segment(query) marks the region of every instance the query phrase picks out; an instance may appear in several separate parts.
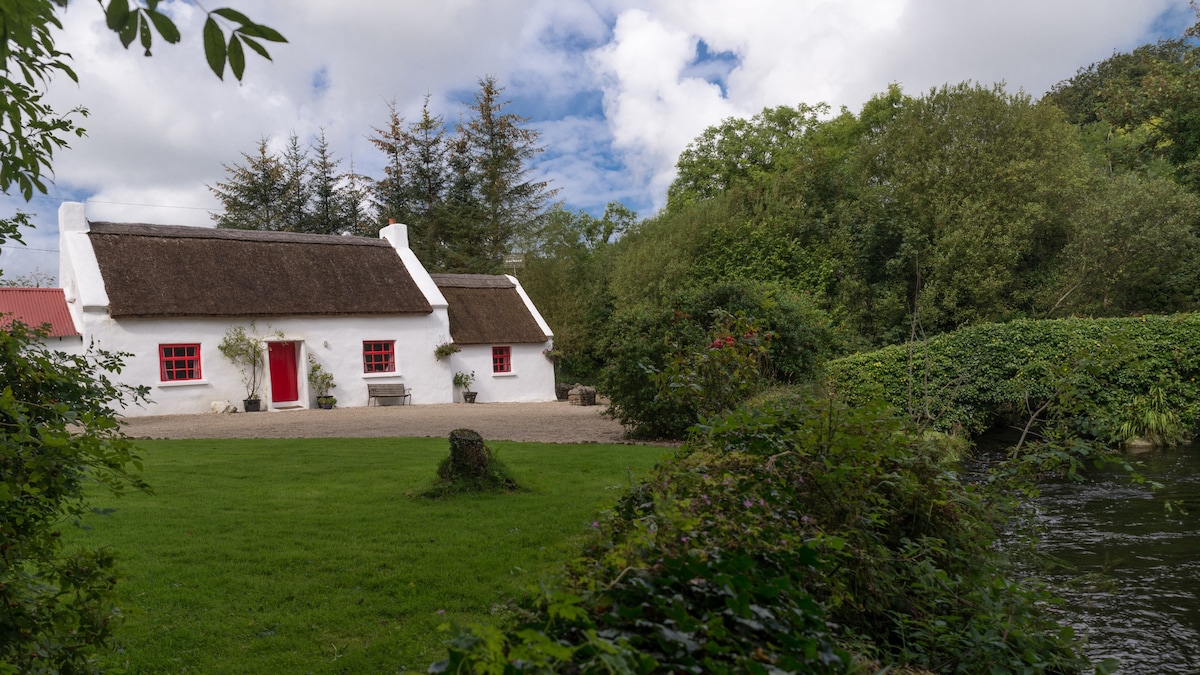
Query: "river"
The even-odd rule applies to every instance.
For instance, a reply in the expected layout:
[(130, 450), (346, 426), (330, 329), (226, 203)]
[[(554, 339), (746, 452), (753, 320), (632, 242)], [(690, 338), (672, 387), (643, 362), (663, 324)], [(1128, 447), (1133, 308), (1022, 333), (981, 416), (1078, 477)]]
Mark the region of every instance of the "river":
[[(1144, 463), (1143, 474), (1165, 486), (1153, 494), (1143, 487), (1133, 486), (1123, 472), (1094, 475), (1086, 482), (1044, 482), (1038, 502), (1038, 520), (1042, 528), (1040, 550), (1066, 565), (1041, 574), (1066, 602), (1060, 609), (1062, 621), (1073, 625), (1078, 636), (1086, 636), (1086, 654), (1097, 662), (1109, 656), (1120, 660), (1122, 674), (1200, 672), (1200, 443), (1132, 456)], [(1185, 512), (1167, 513), (1163, 500), (1179, 500)]]

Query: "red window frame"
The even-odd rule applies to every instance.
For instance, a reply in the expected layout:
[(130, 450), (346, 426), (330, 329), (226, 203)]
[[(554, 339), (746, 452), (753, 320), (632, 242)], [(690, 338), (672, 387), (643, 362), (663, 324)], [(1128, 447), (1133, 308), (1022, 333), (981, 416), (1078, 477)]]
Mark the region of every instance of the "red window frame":
[(394, 340), (368, 340), (363, 342), (363, 357), (364, 373), (395, 372), (396, 368)]
[(160, 365), (160, 381), (165, 382), (193, 381), (202, 379), (200, 344), (196, 343), (175, 343), (171, 344), (160, 344), (158, 350)]
[(511, 347), (507, 346), (494, 346), (492, 349), (492, 364), (494, 373), (508, 373), (512, 371)]

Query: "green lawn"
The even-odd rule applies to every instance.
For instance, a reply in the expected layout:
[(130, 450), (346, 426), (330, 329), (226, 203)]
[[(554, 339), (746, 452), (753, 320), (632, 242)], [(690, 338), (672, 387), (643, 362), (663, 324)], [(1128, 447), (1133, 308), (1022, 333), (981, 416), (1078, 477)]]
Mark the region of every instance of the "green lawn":
[(491, 444), (529, 493), (469, 497), (433, 502), (409, 496), (432, 482), (438, 462), (449, 453), (445, 439), (307, 439), (303, 440), (143, 441), (146, 478), (156, 492), (115, 499), (103, 494), (92, 499), (95, 506), (116, 509), (110, 516), (88, 518), (92, 530), (64, 533), (89, 545), (108, 545), (117, 553), (122, 574), (120, 590), (126, 621), (121, 630), (121, 662), (132, 673), (389, 673), (423, 670), (442, 656), (440, 623), (506, 620), (506, 602), (525, 593), (566, 559), (599, 510), (613, 501), (633, 474), (640, 475), (664, 454), (662, 448), (622, 445)]

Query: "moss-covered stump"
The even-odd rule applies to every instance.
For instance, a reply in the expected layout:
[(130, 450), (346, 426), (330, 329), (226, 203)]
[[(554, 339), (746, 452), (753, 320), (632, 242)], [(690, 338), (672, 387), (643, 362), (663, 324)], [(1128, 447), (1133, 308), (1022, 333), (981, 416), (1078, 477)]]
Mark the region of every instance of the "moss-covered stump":
[(456, 429), (449, 434), (450, 454), (438, 467), (436, 483), (421, 493), (422, 496), (434, 498), (469, 492), (511, 492), (521, 490), (520, 486), (508, 473), (507, 469), (496, 457), (492, 449), (488, 447), (480, 434), (470, 429)]
[(457, 477), (479, 478), (486, 475), (492, 460), (491, 453), (481, 435), (470, 429), (461, 428), (453, 430), (449, 435), (450, 455), (448, 462), (444, 462), (439, 471), (439, 478), (446, 480), (451, 480)]

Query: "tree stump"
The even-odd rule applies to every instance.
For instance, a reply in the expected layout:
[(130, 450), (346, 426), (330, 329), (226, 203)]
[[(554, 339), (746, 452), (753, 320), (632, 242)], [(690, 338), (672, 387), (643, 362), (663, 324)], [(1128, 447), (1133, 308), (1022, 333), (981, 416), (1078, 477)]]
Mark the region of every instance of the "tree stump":
[(455, 477), (482, 477), (488, 472), (490, 461), (490, 453), (481, 435), (471, 429), (456, 429), (449, 434), (450, 452), (450, 460), (445, 469), (449, 475), (440, 477), (444, 479), (451, 479)]

